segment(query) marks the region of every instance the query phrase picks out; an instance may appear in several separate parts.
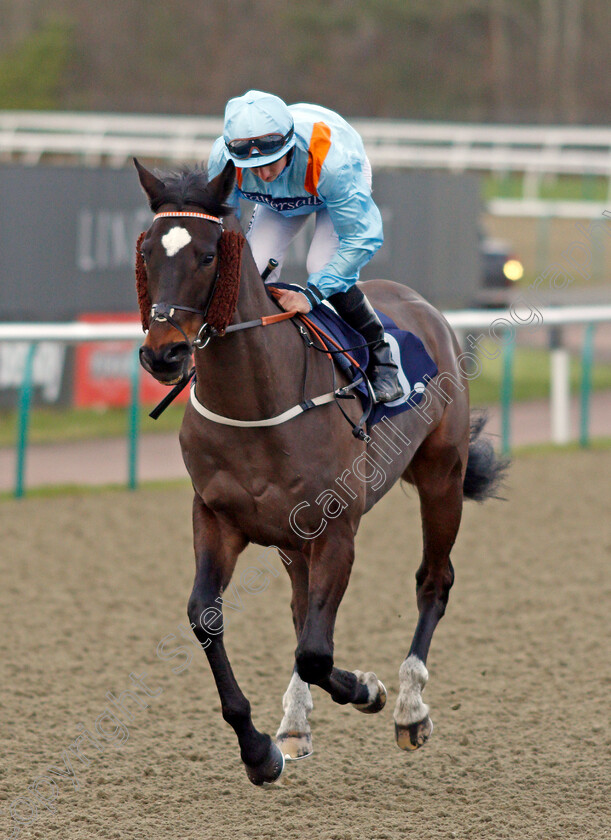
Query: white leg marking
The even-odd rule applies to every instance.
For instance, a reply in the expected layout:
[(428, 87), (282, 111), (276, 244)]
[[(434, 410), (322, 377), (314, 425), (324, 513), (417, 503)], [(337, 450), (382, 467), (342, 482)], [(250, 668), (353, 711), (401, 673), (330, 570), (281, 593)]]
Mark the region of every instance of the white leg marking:
[(397, 724), (404, 727), (422, 720), (428, 716), (429, 708), (422, 700), (421, 693), (425, 686), (428, 679), (428, 672), (423, 662), (416, 655), (410, 655), (402, 664), (399, 670), (400, 687), (394, 713), (394, 719)]
[(286, 692), (283, 698), (283, 704), (284, 716), (278, 730), (277, 737), (286, 732), (310, 733), (310, 726), (307, 719), (314, 706), (308, 684), (302, 681), (296, 672), (294, 672)]
[(368, 695), (368, 699), (366, 703), (352, 704), (358, 711), (369, 714), (373, 714), (382, 710), (386, 704), (387, 694), (385, 687), (377, 678), (374, 672), (369, 672), (365, 673), (355, 669), (354, 673), (359, 683), (367, 687)]
[(358, 682), (367, 686), (369, 694), (368, 700), (368, 704), (361, 704), (364, 705), (371, 704), (377, 697), (379, 693), (379, 682), (375, 673), (371, 672), (365, 673), (355, 669), (354, 673), (357, 678)]
[(161, 239), (162, 244), (165, 249), (167, 256), (172, 257), (184, 247), (191, 242), (192, 237), (184, 227), (179, 226), (175, 226), (168, 231)]

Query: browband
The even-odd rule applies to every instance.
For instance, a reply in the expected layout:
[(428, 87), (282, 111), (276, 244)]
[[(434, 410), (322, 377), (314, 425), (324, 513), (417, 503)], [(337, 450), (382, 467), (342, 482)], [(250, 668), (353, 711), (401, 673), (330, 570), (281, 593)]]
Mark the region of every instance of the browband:
[(156, 214), (153, 219), (154, 221), (160, 218), (170, 218), (180, 217), (199, 218), (216, 223), (222, 226), (222, 219), (214, 216), (202, 213), (187, 211), (167, 211)]

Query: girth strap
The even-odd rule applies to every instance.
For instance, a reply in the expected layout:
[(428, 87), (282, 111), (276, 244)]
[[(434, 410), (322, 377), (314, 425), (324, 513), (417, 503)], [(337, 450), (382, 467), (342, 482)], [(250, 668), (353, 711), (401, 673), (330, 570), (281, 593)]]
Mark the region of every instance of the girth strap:
[(262, 420), (242, 421), (217, 414), (209, 410), (198, 401), (195, 395), (195, 385), (192, 385), (190, 395), (190, 400), (192, 405), (199, 414), (212, 421), (224, 425), (252, 428), (265, 427), (279, 425), (312, 408), (335, 400), (337, 395), (335, 391), (307, 400), (300, 404), (295, 406), (280, 414), (273, 417)]

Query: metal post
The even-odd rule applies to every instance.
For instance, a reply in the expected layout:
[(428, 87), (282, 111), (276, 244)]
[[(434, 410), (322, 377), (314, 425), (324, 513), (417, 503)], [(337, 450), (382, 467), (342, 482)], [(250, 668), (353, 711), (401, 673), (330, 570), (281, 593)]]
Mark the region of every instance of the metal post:
[(136, 344), (132, 352), (131, 377), (131, 394), (128, 427), (128, 487), (131, 491), (137, 488), (137, 464), (138, 448), (139, 426), (139, 411), (140, 407), (139, 403), (140, 381), (139, 344)]
[(587, 173), (582, 176), (581, 183), (581, 196), (583, 200), (590, 201), (595, 201), (597, 198), (598, 176), (590, 173)]
[(501, 444), (502, 454), (506, 455), (509, 454), (511, 447), (510, 430), (511, 410), (513, 394), (513, 368), (515, 344), (515, 338), (513, 337), (503, 343), (502, 354), (502, 372), (501, 395)]
[(542, 216), (537, 219), (536, 226), (536, 255), (535, 259), (536, 265), (536, 272), (537, 276), (544, 272), (549, 265), (550, 239), (550, 234), (551, 220), (549, 216)]
[(16, 465), (15, 498), (23, 498), (25, 491), (25, 472), (29, 425), (32, 392), (33, 364), (35, 353), (37, 346), (34, 342), (28, 345), (24, 366), (23, 377), (19, 396), (17, 452)]
[(594, 346), (595, 324), (591, 323), (586, 326), (582, 351), (582, 367), (581, 382), (580, 405), (580, 431), (579, 442), (581, 447), (585, 447), (589, 446), (589, 434), (590, 402), (592, 379), (592, 370)]
[(537, 171), (534, 170), (524, 171), (522, 186), (522, 197), (525, 199), (536, 199), (540, 198), (541, 192), (541, 174)]
[(605, 271), (606, 251), (607, 246), (606, 237), (602, 235), (599, 229), (593, 226), (591, 240), (591, 256), (592, 276), (596, 282), (604, 282), (606, 279)]
[(552, 442), (558, 444), (567, 444), (570, 439), (570, 359), (568, 351), (563, 347), (562, 338), (562, 327), (555, 326), (550, 329), (550, 398), (551, 430)]

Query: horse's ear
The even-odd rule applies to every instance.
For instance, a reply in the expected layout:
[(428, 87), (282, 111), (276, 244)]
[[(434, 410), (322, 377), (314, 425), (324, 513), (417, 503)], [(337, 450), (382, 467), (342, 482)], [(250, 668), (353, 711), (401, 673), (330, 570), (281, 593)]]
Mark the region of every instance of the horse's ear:
[(144, 191), (148, 198), (151, 205), (157, 200), (165, 189), (165, 183), (162, 181), (140, 164), (136, 158), (132, 159), (137, 170), (140, 183)]
[(210, 193), (214, 196), (220, 205), (224, 205), (230, 196), (234, 188), (236, 173), (236, 169), (233, 161), (229, 158), (222, 172), (209, 182), (209, 187)]

